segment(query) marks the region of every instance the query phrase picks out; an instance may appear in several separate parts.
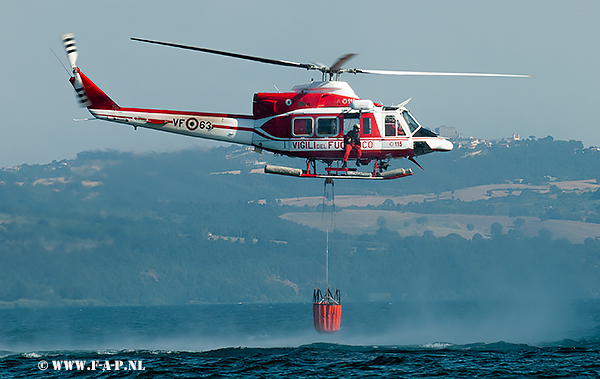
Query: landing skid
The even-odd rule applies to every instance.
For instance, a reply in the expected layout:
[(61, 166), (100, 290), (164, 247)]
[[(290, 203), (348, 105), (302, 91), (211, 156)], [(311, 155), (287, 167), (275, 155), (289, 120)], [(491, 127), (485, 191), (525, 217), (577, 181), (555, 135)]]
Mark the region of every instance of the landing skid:
[(299, 177), (310, 178), (338, 179), (352, 179), (375, 180), (382, 180), (395, 179), (407, 176), (413, 175), (412, 170), (408, 169), (402, 169), (405, 170), (402, 174), (391, 176), (374, 176), (370, 173), (362, 172), (356, 172), (362, 174), (366, 174), (365, 176), (359, 175), (353, 175), (352, 173), (346, 174), (310, 174), (305, 174), (299, 175)]
[(401, 168), (388, 171), (383, 171), (376, 164), (374, 172), (367, 172), (359, 171), (355, 168), (325, 167), (326, 174), (318, 174), (316, 171), (316, 165), (314, 161), (308, 160), (306, 171), (300, 169), (270, 165), (266, 165), (264, 169), (265, 173), (293, 176), (305, 178), (343, 179), (385, 180), (399, 178), (413, 175), (412, 170)]

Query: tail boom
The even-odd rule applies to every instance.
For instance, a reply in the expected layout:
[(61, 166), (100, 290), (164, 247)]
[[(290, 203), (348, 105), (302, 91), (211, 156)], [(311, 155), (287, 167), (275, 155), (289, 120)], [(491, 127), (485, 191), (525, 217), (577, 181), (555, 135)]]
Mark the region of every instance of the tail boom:
[(122, 123), (131, 125), (135, 128), (140, 127), (196, 137), (248, 145), (252, 145), (254, 130), (254, 120), (253, 116), (181, 111), (147, 109), (131, 108), (107, 109), (94, 109), (90, 107), (89, 111), (95, 118), (108, 121)]
[(76, 68), (73, 76), (70, 80), (79, 97), (80, 101), (95, 118), (108, 121), (122, 123), (131, 125), (135, 128), (140, 127), (203, 138), (242, 144), (252, 145), (252, 139), (254, 131), (254, 120), (253, 116), (179, 111), (132, 108), (123, 108), (119, 106), (83, 73), (80, 69)]

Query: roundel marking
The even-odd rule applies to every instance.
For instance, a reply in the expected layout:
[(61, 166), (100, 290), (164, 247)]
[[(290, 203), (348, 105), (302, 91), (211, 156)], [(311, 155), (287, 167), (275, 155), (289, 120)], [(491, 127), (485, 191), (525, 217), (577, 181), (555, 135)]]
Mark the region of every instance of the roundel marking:
[(287, 106), (291, 106), (292, 105), (292, 101), (291, 99), (287, 99), (286, 98), (285, 103)]
[(191, 131), (195, 130), (198, 128), (199, 124), (198, 120), (194, 118), (188, 118), (186, 122), (186, 127)]

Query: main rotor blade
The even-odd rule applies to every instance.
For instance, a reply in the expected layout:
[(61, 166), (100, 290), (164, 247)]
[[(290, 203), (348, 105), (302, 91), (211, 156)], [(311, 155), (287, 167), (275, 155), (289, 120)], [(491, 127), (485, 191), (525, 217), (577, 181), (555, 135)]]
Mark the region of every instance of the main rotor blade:
[(482, 77), (532, 77), (529, 75), (501, 74), (475, 73), (461, 73), (439, 72), (427, 72), (405, 71), (395, 71), (379, 70), (357, 69), (348, 69), (347, 71), (351, 73), (359, 73), (370, 74), (387, 75), (410, 76), (459, 76)]
[(264, 63), (283, 66), (302, 68), (309, 70), (312, 69), (319, 69), (314, 65), (288, 61), (271, 59), (258, 57), (247, 55), (228, 52), (205, 48), (179, 44), (142, 39), (132, 37), (131, 40), (167, 46), (203, 52), (220, 55)]
[(336, 72), (348, 61), (357, 55), (354, 53), (348, 53), (341, 57), (330, 67), (330, 71), (335, 72)]

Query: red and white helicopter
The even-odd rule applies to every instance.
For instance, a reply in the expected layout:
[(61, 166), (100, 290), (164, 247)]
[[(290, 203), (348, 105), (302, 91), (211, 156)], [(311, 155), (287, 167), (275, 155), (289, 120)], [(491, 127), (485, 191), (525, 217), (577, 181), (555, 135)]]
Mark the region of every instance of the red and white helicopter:
[[(417, 164), (414, 157), (432, 152), (453, 150), (452, 143), (420, 125), (405, 107), (410, 99), (397, 106), (387, 106), (359, 98), (347, 83), (339, 80), (341, 73), (393, 75), (477, 76), (496, 77), (529, 77), (524, 75), (367, 70), (356, 68), (347, 69), (341, 67), (356, 54), (345, 54), (330, 67), (313, 64), (270, 59), (178, 44), (135, 38), (131, 40), (209, 53), (277, 65), (322, 71), (322, 80), (298, 85), (283, 93), (255, 93), (253, 101), (253, 115), (245, 115), (120, 107), (85, 75), (76, 64), (78, 55), (73, 33), (62, 35), (63, 42), (72, 71), (71, 82), (83, 107), (87, 107), (92, 116), (98, 119), (158, 130), (215, 140), (253, 146), (258, 153), (264, 150), (287, 156), (305, 158), (307, 162), (306, 169), (293, 168), (269, 165), (265, 166), (265, 173), (317, 178), (392, 179), (412, 175), (412, 170), (400, 168), (388, 171), (390, 160), (397, 158), (407, 158)], [(356, 125), (360, 125), (360, 143), (362, 155), (356, 162), (357, 166), (375, 162), (373, 169), (368, 172), (359, 171), (355, 168), (340, 167), (345, 152), (344, 135)], [(326, 164), (324, 173), (317, 173), (317, 160)]]

